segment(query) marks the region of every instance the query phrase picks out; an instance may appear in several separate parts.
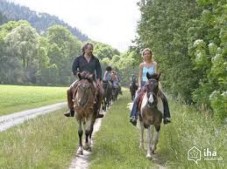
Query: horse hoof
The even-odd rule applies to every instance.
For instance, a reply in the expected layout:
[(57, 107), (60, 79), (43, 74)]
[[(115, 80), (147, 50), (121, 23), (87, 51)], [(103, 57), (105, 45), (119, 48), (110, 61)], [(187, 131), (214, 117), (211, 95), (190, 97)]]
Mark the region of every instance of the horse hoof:
[(77, 154), (78, 155), (83, 155), (83, 150), (82, 149), (78, 149)]
[(152, 158), (152, 157), (149, 153), (148, 155), (147, 153), (146, 158), (151, 160)]
[(155, 154), (156, 147), (151, 148), (153, 147), (150, 148), (152, 154)]
[(83, 147), (85, 151), (86, 150), (88, 151), (91, 150), (91, 147), (88, 145), (87, 145)]

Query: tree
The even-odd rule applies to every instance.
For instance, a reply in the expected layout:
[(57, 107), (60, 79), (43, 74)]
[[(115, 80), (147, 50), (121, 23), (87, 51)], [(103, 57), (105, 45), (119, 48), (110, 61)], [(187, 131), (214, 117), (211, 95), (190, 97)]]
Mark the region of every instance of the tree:
[[(15, 23), (16, 22), (11, 22), (4, 27), (3, 25), (3, 28), (9, 28), (5, 30), (11, 30), (9, 29), (13, 28), (9, 33), (7, 33), (4, 39), (4, 42), (6, 46), (5, 53), (5, 58), (6, 56), (8, 61), (13, 60), (15, 60), (11, 62), (16, 64), (20, 67), (19, 65), (21, 64), (22, 68), (21, 72), (24, 72), (24, 76), (22, 79), (29, 82), (35, 83), (36, 79), (35, 75), (37, 71), (38, 64), (37, 60), (39, 59), (36, 56), (37, 51), (38, 39), (39, 36), (35, 29), (31, 27), (31, 26), (28, 22), (24, 21), (22, 21)], [(8, 68), (8, 72), (11, 67), (12, 70), (13, 65), (12, 65)], [(16, 74), (19, 72), (14, 69), (14, 70)], [(13, 27), (16, 25), (14, 29)], [(17, 61), (16, 63), (15, 61), (16, 59)]]
[(58, 25), (54, 25), (48, 29), (46, 36), (48, 40), (49, 46), (48, 55), (50, 59), (50, 65), (55, 64), (59, 77), (58, 76), (59, 81), (56, 83), (63, 84), (70, 84), (73, 80), (71, 76), (71, 68), (74, 58), (80, 54), (81, 44), (81, 42), (68, 31), (65, 27)]
[(196, 88), (198, 80), (197, 74), (193, 69), (191, 59), (188, 55), (188, 47), (187, 36), (188, 24), (189, 26), (192, 18), (196, 18), (199, 14), (200, 9), (197, 6), (195, 1), (190, 1), (184, 0), (180, 1), (174, 0), (167, 1), (147, 0), (140, 3), (141, 16), (141, 20), (138, 26), (138, 33), (139, 37), (137, 39), (138, 46), (142, 48), (149, 47), (152, 49), (155, 59), (158, 62), (160, 70), (162, 73), (162, 83), (165, 89), (174, 96), (178, 96), (185, 100), (189, 102), (191, 101), (191, 92)]

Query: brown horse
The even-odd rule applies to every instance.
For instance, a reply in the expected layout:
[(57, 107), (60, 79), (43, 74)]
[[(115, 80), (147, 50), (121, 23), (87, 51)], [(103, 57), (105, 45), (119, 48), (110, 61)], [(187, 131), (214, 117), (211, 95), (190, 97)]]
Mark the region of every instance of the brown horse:
[[(159, 80), (160, 74), (155, 74), (151, 75), (147, 73), (147, 78), (149, 79), (144, 87), (145, 92), (142, 97), (142, 100), (140, 106), (140, 112), (139, 116), (141, 131), (140, 147), (144, 149), (144, 130), (146, 127), (147, 131), (147, 139), (148, 145), (146, 158), (151, 158), (151, 153), (154, 153), (155, 150), (158, 142), (160, 129), (161, 125), (162, 119), (163, 108), (161, 99), (158, 97), (159, 85)], [(152, 133), (151, 131), (154, 126), (155, 130), (153, 133), (155, 138), (152, 138)]]
[(130, 87), (131, 99), (133, 101), (135, 97), (135, 94), (138, 88), (138, 85), (136, 84), (136, 80), (132, 80), (130, 84)]
[[(75, 116), (79, 124), (78, 134), (79, 136), (79, 146), (78, 153), (82, 155), (83, 153), (83, 149), (87, 150), (91, 150), (91, 136), (93, 131), (93, 127), (95, 122), (96, 116), (97, 115), (94, 109), (95, 95), (95, 90), (96, 90), (93, 83), (93, 75), (87, 72), (81, 72), (83, 73), (78, 73), (79, 80), (78, 85), (77, 85), (73, 95), (74, 108), (75, 112)], [(85, 144), (83, 148), (82, 139), (83, 131), (85, 134)]]

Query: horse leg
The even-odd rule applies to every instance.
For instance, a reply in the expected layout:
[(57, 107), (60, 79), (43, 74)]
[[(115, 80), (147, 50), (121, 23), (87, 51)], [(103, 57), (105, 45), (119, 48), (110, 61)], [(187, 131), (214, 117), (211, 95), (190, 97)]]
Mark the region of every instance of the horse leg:
[(155, 149), (156, 151), (158, 141), (159, 139), (160, 131), (160, 127), (162, 126), (158, 125), (155, 125), (154, 137), (153, 142), (153, 146), (151, 148), (152, 153), (154, 154)]
[(107, 106), (106, 99), (104, 96), (102, 103), (102, 110), (106, 111)]
[(151, 159), (151, 136), (152, 138), (151, 131), (151, 127), (153, 126), (149, 126), (147, 129), (147, 143), (148, 141), (147, 153), (146, 157), (149, 159)]
[(82, 127), (82, 123), (83, 122), (79, 121), (79, 127), (78, 131), (79, 139), (79, 146), (78, 153), (82, 155), (83, 155), (83, 149), (82, 138), (83, 132)]
[(144, 149), (144, 126), (141, 120), (140, 123), (140, 127), (141, 131), (140, 140), (140, 146), (139, 147), (143, 149)]
[(86, 122), (85, 135), (85, 144), (84, 149), (87, 150), (91, 150), (91, 127), (92, 123), (91, 125), (92, 121), (91, 123), (91, 117), (87, 123)]

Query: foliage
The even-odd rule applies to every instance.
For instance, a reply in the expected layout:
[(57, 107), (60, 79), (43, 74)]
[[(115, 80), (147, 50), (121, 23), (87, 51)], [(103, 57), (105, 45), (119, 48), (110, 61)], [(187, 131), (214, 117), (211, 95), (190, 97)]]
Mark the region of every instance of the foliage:
[[(226, 101), (227, 81), (227, 68), (226, 70), (227, 62), (227, 29), (226, 25), (227, 21), (227, 10), (226, 1), (207, 1), (197, 0), (198, 4), (200, 5), (203, 10), (201, 13), (200, 17), (195, 20), (196, 24), (191, 29), (189, 45), (190, 54), (193, 62), (194, 68), (200, 72), (200, 82), (198, 88), (194, 90), (193, 95), (193, 99), (197, 102), (205, 105), (212, 108), (215, 116), (218, 120), (222, 120), (227, 117)], [(202, 37), (200, 34), (202, 31)]]
[(154, 54), (155, 60), (158, 62), (159, 68), (162, 73), (163, 86), (168, 90), (168, 93), (171, 93), (176, 96), (179, 96), (187, 101), (191, 101), (191, 93), (196, 86), (198, 81), (197, 72), (193, 68), (190, 58), (188, 55), (187, 44), (187, 30), (190, 23), (190, 19), (195, 17), (199, 14), (199, 10), (194, 1), (190, 1), (184, 0), (182, 1), (172, 0), (170, 1), (146, 1), (146, 3), (140, 3), (140, 8), (142, 17), (140, 22), (138, 26), (138, 32), (139, 36), (137, 40), (138, 46), (143, 47), (150, 47)]
[(80, 55), (81, 43), (77, 38), (73, 36), (71, 32), (64, 27), (59, 25), (55, 25), (51, 27), (48, 30), (46, 37), (48, 41), (49, 46), (48, 55), (50, 59), (50, 69), (53, 69), (54, 74), (50, 74), (50, 77), (56, 77), (56, 81), (50, 82), (53, 84), (70, 84), (73, 80), (71, 77), (71, 71), (72, 63), (75, 57)]
[[(202, 0), (190, 1), (184, 0), (180, 1), (174, 0), (167, 1), (145, 0), (146, 1), (141, 0), (138, 4), (141, 11), (141, 20), (138, 26), (138, 36), (135, 41), (137, 42), (137, 50), (146, 47), (150, 47), (154, 54), (155, 59), (158, 63), (161, 71), (163, 75), (162, 78), (164, 88), (170, 93), (183, 99), (187, 102), (192, 102), (197, 103), (197, 105), (212, 109), (216, 115), (223, 120), (227, 115), (223, 100), (222, 93), (226, 93), (227, 71), (226, 67), (227, 63), (226, 58), (227, 60), (227, 8), (225, 0), (207, 0), (209, 1)], [(211, 94), (215, 92), (220, 93), (211, 98)]]

